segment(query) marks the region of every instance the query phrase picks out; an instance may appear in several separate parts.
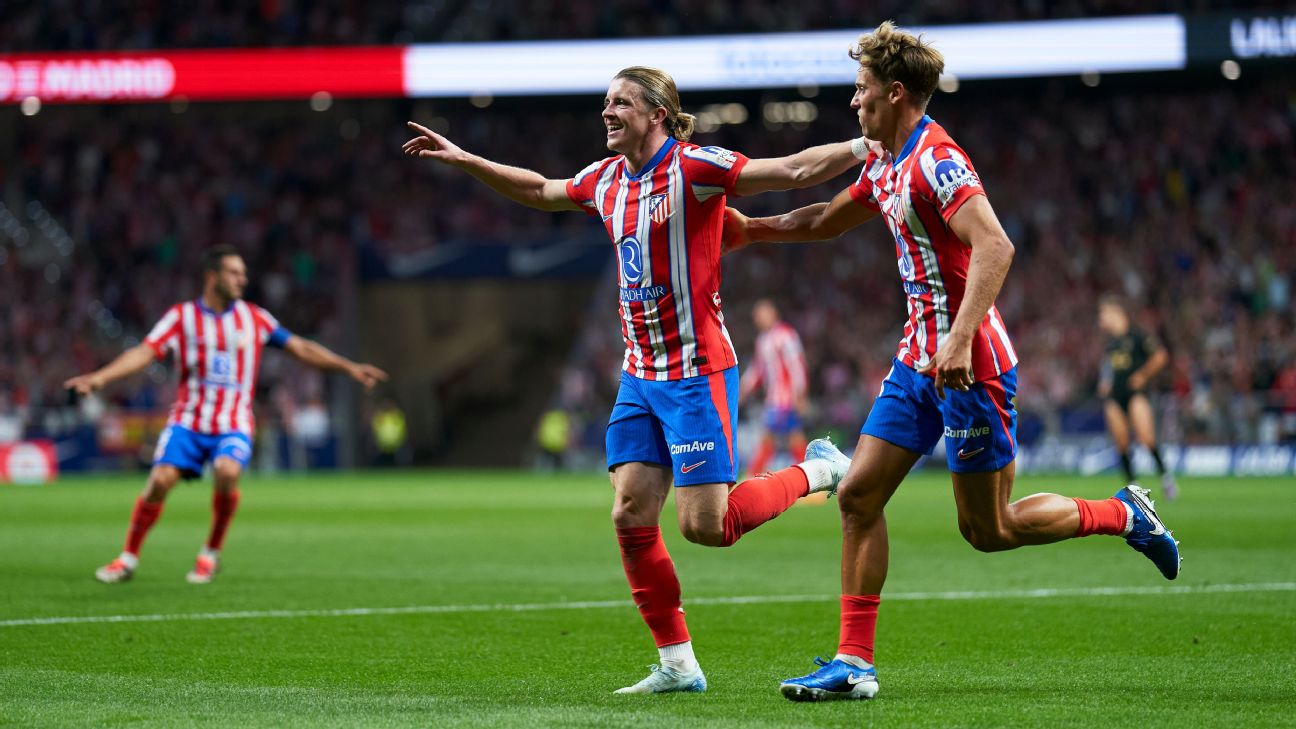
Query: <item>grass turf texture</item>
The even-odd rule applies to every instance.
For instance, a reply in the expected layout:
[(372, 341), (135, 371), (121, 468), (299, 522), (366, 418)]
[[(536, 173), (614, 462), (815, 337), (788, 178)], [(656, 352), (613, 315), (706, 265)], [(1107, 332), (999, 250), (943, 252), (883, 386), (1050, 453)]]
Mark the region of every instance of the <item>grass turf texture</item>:
[[(628, 596), (607, 514), (611, 490), (601, 477), (434, 472), (337, 474), (246, 479), (243, 503), (228, 540), (222, 575), (210, 586), (190, 586), (182, 579), (208, 527), (210, 487), (204, 482), (175, 491), (144, 549), (142, 566), (131, 584), (100, 586), (90, 575), (117, 551), (140, 478), (70, 478), (43, 488), (0, 487), (0, 621), (33, 617), (625, 600), (611, 608), (0, 627), (0, 726), (494, 726), (671, 727), (880, 726), (1114, 726), (1175, 727), (1292, 725), (1296, 592), (883, 601), (879, 629), (880, 697), (872, 703), (793, 704), (777, 695), (778, 680), (809, 671), (814, 654), (831, 655), (836, 644), (839, 531), (835, 504), (799, 506), (725, 550), (699, 547), (679, 539), (668, 504), (667, 542), (677, 563), (696, 647), (712, 686), (707, 694), (619, 697), (610, 692), (641, 678), (656, 652)], [(1099, 537), (993, 555), (977, 554), (959, 538), (946, 474), (912, 476), (887, 511), (893, 540), (889, 592), (1163, 586), (1154, 567), (1115, 538)], [(1184, 541), (1185, 569), (1176, 586), (1296, 581), (1293, 484), (1288, 480), (1188, 480), (1181, 501), (1163, 506), (1162, 514)], [(1047, 489), (1096, 499), (1115, 490), (1111, 479), (1021, 478), (1018, 494)], [(824, 594), (803, 602), (688, 605), (691, 597)]]

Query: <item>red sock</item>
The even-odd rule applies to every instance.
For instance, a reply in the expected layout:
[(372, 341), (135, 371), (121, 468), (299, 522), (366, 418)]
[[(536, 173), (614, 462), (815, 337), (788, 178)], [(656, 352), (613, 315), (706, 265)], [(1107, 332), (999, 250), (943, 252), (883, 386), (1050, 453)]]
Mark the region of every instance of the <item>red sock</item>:
[(235, 488), (227, 492), (215, 489), (213, 493), (212, 508), (213, 514), (210, 532), (206, 545), (209, 550), (217, 551), (221, 549), (229, 525), (240, 501), (240, 491)]
[(657, 647), (682, 643), (690, 640), (680, 599), (681, 589), (671, 558), (662, 539), (660, 527), (620, 527), (616, 531), (624, 569), (629, 582), (633, 601), (651, 632)]
[(766, 469), (775, 452), (775, 445), (772, 438), (767, 436), (761, 440), (756, 451), (753, 455), (747, 471), (751, 474), (762, 474)]
[(874, 660), (874, 646), (876, 622), (880, 600), (880, 595), (841, 595), (841, 623), (838, 653), (858, 656), (871, 664)]
[(724, 539), (722, 546), (731, 546), (744, 534), (784, 512), (798, 499), (806, 495), (809, 489), (808, 477), (801, 468), (794, 466), (776, 472), (752, 478), (738, 485), (730, 492), (724, 523)]
[(131, 516), (124, 551), (132, 555), (138, 556), (142, 544), (147, 534), (160, 515), (164, 502), (149, 503), (142, 496), (137, 498)]
[(789, 452), (794, 462), (799, 463), (805, 461), (805, 455), (808, 444), (804, 436), (790, 436), (788, 442)]
[(1113, 497), (1102, 500), (1089, 500), (1074, 498), (1079, 510), (1080, 525), (1076, 536), (1081, 537), (1098, 534), (1105, 535), (1121, 535), (1125, 532), (1129, 518), (1129, 513), (1124, 503)]

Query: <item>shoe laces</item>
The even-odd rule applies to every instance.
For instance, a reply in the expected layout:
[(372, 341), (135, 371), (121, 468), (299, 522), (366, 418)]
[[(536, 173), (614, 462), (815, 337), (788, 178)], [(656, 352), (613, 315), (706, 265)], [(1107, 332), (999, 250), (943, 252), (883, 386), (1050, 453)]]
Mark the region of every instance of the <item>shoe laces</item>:
[(824, 660), (822, 657), (816, 656), (813, 662), (818, 666), (825, 667), (831, 664), (831, 661)]

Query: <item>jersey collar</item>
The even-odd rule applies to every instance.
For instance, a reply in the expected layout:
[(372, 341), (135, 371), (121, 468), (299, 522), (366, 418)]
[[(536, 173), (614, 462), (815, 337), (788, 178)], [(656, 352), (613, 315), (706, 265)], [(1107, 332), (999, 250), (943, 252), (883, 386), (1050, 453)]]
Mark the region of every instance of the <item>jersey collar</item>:
[(892, 162), (893, 167), (897, 166), (912, 152), (923, 132), (928, 124), (934, 122), (929, 115), (924, 115), (909, 136), (905, 144), (899, 153)]
[(623, 171), (627, 178), (633, 180), (641, 178), (643, 175), (651, 171), (666, 155), (677, 142), (673, 137), (667, 137), (666, 141), (648, 162), (636, 173), (630, 174), (628, 170), (628, 159), (623, 167)]
[(232, 301), (226, 309), (221, 312), (217, 312), (211, 309), (206, 305), (201, 296), (199, 296), (195, 301), (198, 308), (202, 311), (219, 317), (228, 313), (234, 309), (237, 301)]

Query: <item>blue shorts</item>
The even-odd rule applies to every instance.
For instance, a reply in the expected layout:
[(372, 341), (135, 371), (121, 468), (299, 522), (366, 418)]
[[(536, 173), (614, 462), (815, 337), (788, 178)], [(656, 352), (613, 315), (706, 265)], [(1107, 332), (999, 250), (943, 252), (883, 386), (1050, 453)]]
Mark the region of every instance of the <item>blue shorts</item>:
[(778, 436), (786, 436), (793, 432), (801, 429), (802, 425), (799, 415), (795, 408), (766, 407), (764, 425), (769, 433)]
[(1016, 453), (1016, 419), (1015, 400), (1017, 373), (1015, 368), (995, 378), (976, 383), (966, 393), (946, 388), (943, 401), (937, 396), (933, 378), (920, 373), (896, 360), (888, 375), (860, 433), (875, 437), (916, 453), (930, 455), (942, 434), (946, 439), (947, 460), (950, 471), (958, 473), (995, 472), (1014, 461)]
[(736, 459), (734, 437), (737, 427), (738, 367), (734, 367), (708, 375), (668, 381), (644, 380), (622, 371), (617, 399), (609, 419), (606, 437), (607, 469), (629, 462), (652, 463), (671, 467), (675, 486), (736, 482)]
[(228, 457), (239, 463), (242, 468), (248, 467), (252, 454), (252, 442), (246, 434), (237, 431), (218, 434), (201, 434), (175, 424), (167, 426), (160, 436), (155, 450), (154, 465), (165, 464), (177, 467), (186, 480), (200, 477), (205, 464), (219, 457)]

